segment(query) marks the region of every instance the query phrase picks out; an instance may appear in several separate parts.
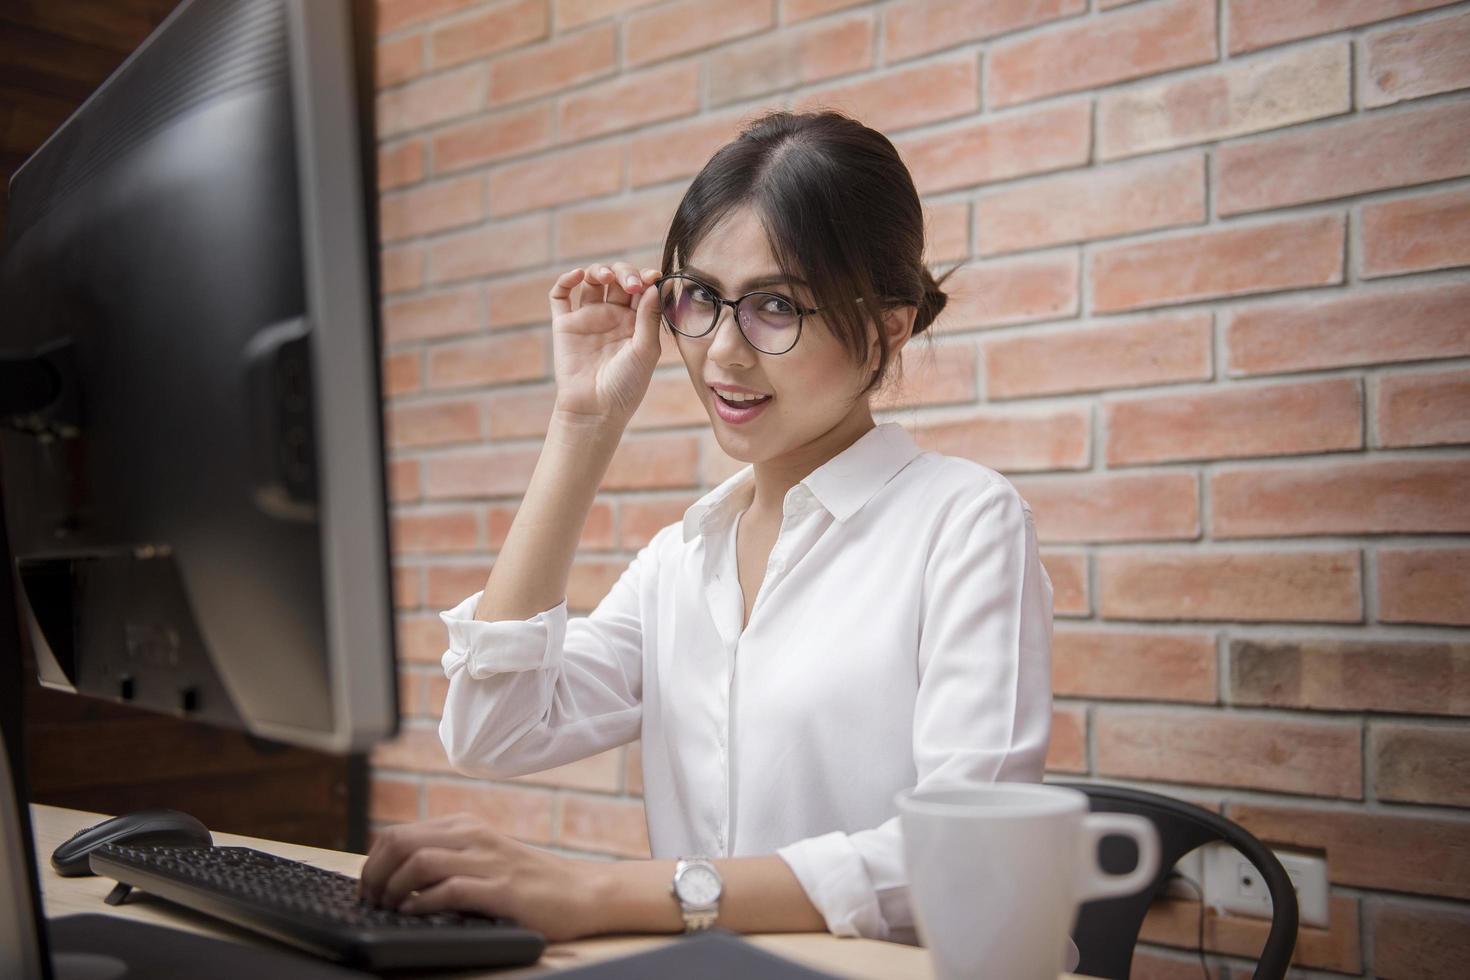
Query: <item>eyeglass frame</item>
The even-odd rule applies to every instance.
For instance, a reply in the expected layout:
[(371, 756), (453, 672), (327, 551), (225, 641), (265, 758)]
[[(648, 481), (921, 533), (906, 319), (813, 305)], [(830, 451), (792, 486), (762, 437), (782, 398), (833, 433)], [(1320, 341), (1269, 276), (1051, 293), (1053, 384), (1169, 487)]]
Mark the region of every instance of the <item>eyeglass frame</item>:
[[(665, 281), (676, 278), (689, 280), (709, 292), (715, 301), (715, 312), (708, 329), (699, 334), (688, 334), (676, 327), (662, 310), (660, 316), (675, 334), (691, 339), (703, 339), (715, 332), (721, 319), (724, 305), (732, 309), (734, 322), (742, 337), (752, 349), (770, 356), (780, 356), (791, 351), (799, 341), (805, 317), (822, 312), (826, 307), (802, 308), (790, 297), (767, 290), (756, 290), (748, 292), (733, 300), (727, 299), (707, 283), (695, 276), (678, 272), (658, 277), (652, 285), (661, 294), (660, 285)], [(759, 295), (772, 296), (790, 304), (798, 316), (796, 336), (789, 347), (782, 351), (773, 353), (756, 346), (745, 332), (739, 316), (739, 304), (749, 297)], [(855, 302), (862, 302), (860, 296)]]

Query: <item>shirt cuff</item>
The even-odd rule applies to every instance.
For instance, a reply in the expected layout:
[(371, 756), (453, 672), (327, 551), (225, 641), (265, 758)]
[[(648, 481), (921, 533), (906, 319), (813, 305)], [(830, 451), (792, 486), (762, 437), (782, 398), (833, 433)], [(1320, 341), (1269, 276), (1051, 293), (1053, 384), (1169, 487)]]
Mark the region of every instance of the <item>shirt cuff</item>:
[(475, 619), (474, 612), (483, 593), (482, 589), (439, 615), (448, 630), (449, 648), (442, 656), (441, 665), (447, 677), (464, 667), (472, 678), (481, 679), (495, 673), (548, 669), (560, 658), (567, 622), (566, 600), (528, 620), (487, 622)]
[(811, 901), (824, 917), (829, 932), (836, 936), (887, 939), (888, 929), (861, 855), (845, 832), (835, 831), (823, 835), (803, 839), (777, 849), (776, 853), (789, 865)]

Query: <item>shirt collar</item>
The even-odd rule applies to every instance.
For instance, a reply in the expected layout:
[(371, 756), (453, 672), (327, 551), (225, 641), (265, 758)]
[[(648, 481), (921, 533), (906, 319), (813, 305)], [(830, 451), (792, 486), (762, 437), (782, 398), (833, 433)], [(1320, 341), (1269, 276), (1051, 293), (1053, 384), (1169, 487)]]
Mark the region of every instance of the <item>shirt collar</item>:
[[(788, 492), (785, 504), (788, 512), (804, 498), (811, 498), (841, 523), (856, 514), (878, 491), (922, 451), (901, 424), (887, 421), (870, 429), (851, 445), (817, 468)], [(686, 509), (682, 525), (683, 537), (687, 543), (697, 536), (726, 526), (749, 505), (754, 493), (753, 467), (746, 466)]]

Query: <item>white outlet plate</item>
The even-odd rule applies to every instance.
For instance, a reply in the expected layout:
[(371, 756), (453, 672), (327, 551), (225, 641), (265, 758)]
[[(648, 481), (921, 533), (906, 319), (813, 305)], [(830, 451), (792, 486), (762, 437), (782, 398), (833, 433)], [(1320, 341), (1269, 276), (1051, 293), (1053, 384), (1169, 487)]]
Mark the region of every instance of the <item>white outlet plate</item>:
[[(1247, 916), (1270, 919), (1271, 903), (1265, 882), (1252, 864), (1226, 843), (1214, 843), (1201, 848), (1203, 869), (1202, 888), (1206, 904), (1220, 910)], [(1315, 855), (1276, 849), (1275, 854), (1296, 888), (1300, 924), (1326, 928), (1328, 924), (1328, 889), (1325, 859)]]

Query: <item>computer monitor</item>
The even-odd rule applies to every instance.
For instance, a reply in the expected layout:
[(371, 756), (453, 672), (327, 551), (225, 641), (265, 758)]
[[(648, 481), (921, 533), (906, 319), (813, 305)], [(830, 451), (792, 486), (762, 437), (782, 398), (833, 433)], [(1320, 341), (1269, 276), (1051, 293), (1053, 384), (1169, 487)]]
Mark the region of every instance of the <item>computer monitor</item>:
[[(379, 379), (372, 57), (374, 38), (371, 0), (186, 0), (14, 175), (0, 261), (0, 493), (8, 539), (2, 584), (18, 616), (0, 618), (0, 650), (18, 674), (23, 630), (45, 685), (248, 731), (266, 739), (341, 753), (360, 750), (396, 733), (398, 715)], [(16, 766), (21, 722), (7, 709), (7, 747)], [(26, 825), (24, 785), (6, 827)], [(17, 872), (4, 846), (0, 872)]]

